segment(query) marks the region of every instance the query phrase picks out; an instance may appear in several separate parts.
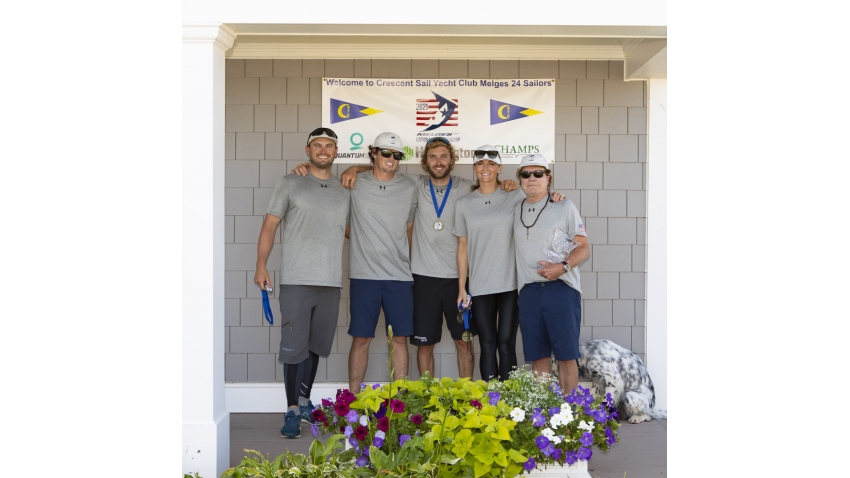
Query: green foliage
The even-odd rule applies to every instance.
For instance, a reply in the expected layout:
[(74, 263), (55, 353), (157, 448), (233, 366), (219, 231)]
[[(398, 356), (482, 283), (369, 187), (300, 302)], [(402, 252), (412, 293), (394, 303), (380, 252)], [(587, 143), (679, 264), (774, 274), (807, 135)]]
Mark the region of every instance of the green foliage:
[(288, 451), (271, 460), (255, 450), (243, 450), (249, 455), (244, 457), (239, 466), (227, 470), (222, 474), (222, 478), (275, 478), (279, 477), (294, 478), (316, 478), (345, 477), (349, 478), (358, 476), (353, 451), (339, 452), (344, 446), (339, 442), (346, 437), (340, 435), (333, 435), (328, 438), (326, 445), (315, 439), (309, 450), (308, 455), (294, 454)]

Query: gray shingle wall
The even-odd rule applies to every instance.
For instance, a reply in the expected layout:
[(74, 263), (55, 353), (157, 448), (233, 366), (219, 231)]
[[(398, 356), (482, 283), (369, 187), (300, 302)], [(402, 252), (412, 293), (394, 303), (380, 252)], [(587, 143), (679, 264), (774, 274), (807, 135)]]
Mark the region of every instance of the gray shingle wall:
[[(225, 243), (225, 379), (229, 382), (274, 382), (283, 380), (282, 367), (275, 361), (281, 328), (267, 325), (263, 317), (259, 290), (253, 284), (257, 237), (271, 193), (279, 178), (305, 159), (303, 147), (307, 132), (320, 125), (321, 76), (355, 77), (524, 78), (557, 76), (554, 187), (575, 203), (585, 221), (592, 250), (592, 258), (581, 266), (584, 305), (581, 340), (608, 338), (644, 357), (645, 347), (646, 106), (644, 82), (622, 82), (622, 61), (432, 60), (227, 60), (225, 100)], [(317, 382), (347, 382), (347, 353), (352, 340), (347, 336), (349, 291), (344, 279), (337, 332), (329, 359), (320, 361)], [(370, 350), (367, 381), (386, 381), (387, 348), (381, 320)], [(457, 358), (447, 330), (443, 331), (444, 341), (435, 347), (436, 375), (457, 376)], [(281, 235), (279, 230), (267, 266), (276, 284)], [(473, 178), (471, 165), (458, 165), (454, 171), (462, 177)], [(415, 347), (410, 347), (410, 377), (417, 378)], [(419, 165), (402, 165), (401, 172), (422, 173)], [(349, 165), (335, 165), (332, 172), (337, 175)], [(519, 336), (516, 344), (522, 363), (522, 342)], [(480, 378), (476, 353), (475, 378)], [(342, 267), (347, 274), (347, 253)], [(512, 176), (509, 166), (502, 176)], [(272, 308), (279, 318), (276, 302)]]

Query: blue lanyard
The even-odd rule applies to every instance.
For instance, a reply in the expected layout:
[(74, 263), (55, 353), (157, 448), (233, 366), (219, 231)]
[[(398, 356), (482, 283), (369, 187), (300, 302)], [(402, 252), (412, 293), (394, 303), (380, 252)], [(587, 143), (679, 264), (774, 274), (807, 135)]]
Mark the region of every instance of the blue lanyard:
[(469, 324), (468, 322), (469, 316), (471, 309), (471, 303), (470, 306), (464, 311), (463, 316), (464, 324), (464, 328), (465, 330), (469, 330)]
[(270, 305), (268, 294), (266, 290), (262, 290), (262, 299), (264, 316), (270, 325), (273, 325), (273, 316), (272, 311)]
[(452, 179), (450, 175), (450, 180), (446, 189), (445, 195), (439, 208), (437, 206), (437, 201), (435, 191), (433, 184), (429, 177), (429, 182), (430, 190), (436, 213), (438, 220), (446, 204), (452, 185)]

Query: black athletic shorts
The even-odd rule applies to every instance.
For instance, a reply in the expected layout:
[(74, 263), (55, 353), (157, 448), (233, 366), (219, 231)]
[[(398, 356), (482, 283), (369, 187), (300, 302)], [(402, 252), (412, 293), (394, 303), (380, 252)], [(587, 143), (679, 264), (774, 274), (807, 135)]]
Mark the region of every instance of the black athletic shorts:
[[(441, 341), (443, 317), (445, 317), (448, 329), (453, 340), (461, 340), (464, 329), (463, 324), (457, 322), (457, 314), (458, 278), (437, 278), (413, 274), (414, 283), (413, 288), (413, 300), (414, 304), (413, 323), (414, 332), (410, 339), (410, 343), (417, 346), (435, 344)], [(475, 335), (476, 333), (471, 316), (469, 322), (470, 331)]]

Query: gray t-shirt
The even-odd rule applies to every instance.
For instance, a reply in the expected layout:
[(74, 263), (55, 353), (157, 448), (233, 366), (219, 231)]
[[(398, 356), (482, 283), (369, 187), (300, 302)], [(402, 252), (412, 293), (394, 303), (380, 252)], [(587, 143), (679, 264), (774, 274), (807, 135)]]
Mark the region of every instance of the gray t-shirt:
[[(414, 224), (411, 266), (413, 274), (439, 278), (457, 278), (457, 238), (452, 234), (456, 204), (459, 199), (469, 194), (472, 186), (472, 180), (451, 176), (452, 186), (444, 207), (439, 218), (443, 226), (442, 230), (436, 231), (433, 224), (438, 220), (431, 192), (429, 175), (417, 175), (412, 177), (416, 182), (418, 193), (418, 204)], [(437, 208), (441, 205), (446, 193), (447, 186), (434, 186), (434, 191), (437, 201)]]
[(351, 191), (351, 218), (349, 258), (350, 262), (349, 277), (353, 279), (412, 281), (410, 266), (407, 223), (413, 222), (417, 204), (416, 183), (410, 178), (397, 174), (390, 181), (378, 181), (370, 170), (358, 174), (354, 187)]
[(266, 212), (284, 220), (281, 259), (281, 273), (280, 284), (293, 285), (310, 285), (334, 287), (342, 287), (342, 256), (350, 205), (350, 191), (342, 186), (339, 179), (333, 176), (327, 180), (319, 179), (312, 175), (302, 176), (291, 174), (279, 179)]
[(485, 195), (476, 190), (457, 202), (454, 234), (460, 237), (467, 237), (469, 272), (469, 294), (475, 296), (499, 293), (516, 289), (516, 267), (514, 247), (513, 219), (516, 206), (525, 196), (521, 188), (511, 192), (506, 192), (500, 188), (493, 192)]
[[(515, 213), (513, 230), (515, 242), (517, 273), (517, 289), (521, 290), (524, 285), (534, 282), (547, 282), (546, 278), (537, 273), (538, 261), (549, 261), (544, 252), (544, 248), (549, 242), (555, 229), (560, 229), (572, 237), (576, 235), (586, 236), (584, 225), (577, 209), (572, 201), (564, 199), (557, 203), (549, 202), (548, 197), (535, 203), (527, 202), (518, 204)], [(577, 266), (569, 271), (558, 278), (580, 293), (580, 274)], [(534, 225), (528, 229), (523, 225), (522, 220), (529, 226)], [(539, 218), (535, 222), (539, 212)], [(540, 209), (545, 205), (545, 209)]]

